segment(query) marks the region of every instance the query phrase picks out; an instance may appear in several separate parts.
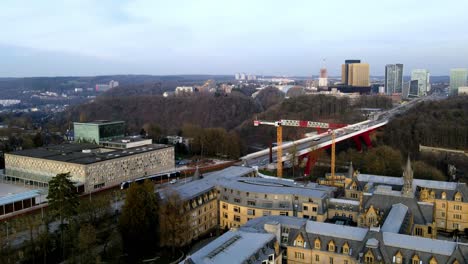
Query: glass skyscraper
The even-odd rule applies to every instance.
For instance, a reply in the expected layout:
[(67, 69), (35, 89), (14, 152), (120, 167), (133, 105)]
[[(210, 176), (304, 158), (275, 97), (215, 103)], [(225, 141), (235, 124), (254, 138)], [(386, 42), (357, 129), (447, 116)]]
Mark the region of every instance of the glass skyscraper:
[(403, 83), (403, 64), (388, 64), (385, 68), (385, 92), (389, 95), (397, 93), (402, 93)]
[(411, 74), (411, 81), (416, 80), (418, 85), (418, 93), (412, 95), (422, 96), (427, 95), (427, 93), (431, 90), (430, 79), (430, 74), (428, 70), (424, 69), (414, 69)]
[(458, 94), (458, 88), (461, 87), (467, 86), (468, 70), (468, 69), (464, 68), (460, 68), (456, 69), (451, 69), (450, 74), (450, 93), (456, 95)]

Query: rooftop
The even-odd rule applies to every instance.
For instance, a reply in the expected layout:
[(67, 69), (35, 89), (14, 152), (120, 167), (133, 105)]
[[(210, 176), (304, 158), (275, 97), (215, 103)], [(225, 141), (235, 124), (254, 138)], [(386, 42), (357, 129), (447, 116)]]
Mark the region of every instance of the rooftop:
[(123, 157), (166, 148), (171, 148), (172, 146), (157, 144), (152, 144), (139, 147), (124, 149), (119, 149), (103, 148), (95, 144), (77, 143), (69, 143), (67, 144), (53, 145), (45, 147), (18, 151), (7, 154), (5, 155), (15, 155), (57, 161), (79, 164), (85, 165), (116, 158)]
[(245, 232), (241, 230), (233, 230), (235, 231), (230, 231), (208, 244), (192, 255), (188, 257), (189, 261), (186, 263), (242, 263), (247, 260), (271, 241), (275, 239), (274, 234), (264, 233), (257, 233)]
[(418, 251), (426, 252), (430, 253), (443, 255), (450, 256), (456, 247), (458, 243), (449, 241), (426, 238), (421, 237), (398, 234), (387, 232), (383, 232), (383, 240), (386, 246), (390, 246)]
[(405, 219), (406, 215), (408, 211), (408, 207), (407, 206), (400, 203), (393, 205), (382, 227), (382, 231), (385, 232), (399, 233), (401, 227)]
[(249, 167), (239, 166), (232, 166), (225, 169), (208, 174), (204, 175), (204, 178), (200, 179), (193, 180), (185, 184), (175, 187), (174, 190), (180, 195), (182, 199), (189, 199), (197, 196), (209, 190), (214, 187), (218, 184), (230, 178), (240, 177), (255, 171), (255, 169)]
[(296, 182), (285, 181), (281, 179), (268, 179), (256, 177), (250, 178), (237, 178), (221, 182), (221, 186), (229, 188), (243, 191), (248, 192), (265, 193), (274, 194), (281, 194), (298, 195), (310, 197), (323, 198), (327, 196), (329, 192), (335, 189), (329, 187), (321, 186), (313, 187), (315, 186), (308, 187), (308, 186), (295, 183)]
[(84, 122), (74, 122), (74, 124), (89, 124), (93, 125), (114, 124), (119, 124), (126, 123), (123, 121), (117, 121), (101, 120), (94, 120), (96, 121)]
[(312, 221), (307, 221), (306, 226), (306, 232), (314, 234), (334, 237), (352, 240), (361, 241), (366, 237), (368, 230), (367, 228), (363, 228), (347, 226), (343, 225), (337, 225), (329, 223), (318, 222)]

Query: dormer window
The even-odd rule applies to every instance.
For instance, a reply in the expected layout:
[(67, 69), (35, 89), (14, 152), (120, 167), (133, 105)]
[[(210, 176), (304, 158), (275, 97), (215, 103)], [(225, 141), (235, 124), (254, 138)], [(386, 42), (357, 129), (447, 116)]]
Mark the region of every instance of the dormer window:
[(294, 242), (294, 246), (301, 247), (305, 246), (304, 245), (304, 240), (302, 236), (302, 235), (299, 234)]
[(314, 248), (317, 249), (321, 249), (321, 242), (319, 238), (317, 238), (316, 240), (315, 238), (314, 244)]
[(335, 245), (333, 241), (330, 241), (328, 244), (328, 251), (333, 252), (335, 252)]
[(349, 247), (348, 243), (345, 243), (342, 248), (343, 254), (349, 254)]
[(403, 259), (402, 255), (400, 251), (398, 251), (393, 258), (393, 262), (397, 264), (399, 264), (403, 263)]
[(411, 261), (412, 264), (419, 264), (420, 259), (418, 255), (415, 254), (412, 258)]
[(442, 192), (441, 197), (441, 199), (446, 199), (446, 193), (444, 192)]
[(460, 192), (457, 192), (454, 197), (454, 200), (457, 201), (461, 202), (462, 200), (462, 194), (461, 196)]
[(430, 260), (429, 259), (429, 264), (437, 264), (438, 263), (436, 259), (434, 259), (436, 258), (432, 256)]

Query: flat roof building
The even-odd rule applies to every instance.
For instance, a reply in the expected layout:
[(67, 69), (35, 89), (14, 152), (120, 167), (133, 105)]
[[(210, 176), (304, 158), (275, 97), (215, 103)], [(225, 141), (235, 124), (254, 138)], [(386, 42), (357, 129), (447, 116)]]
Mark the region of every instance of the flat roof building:
[(105, 187), (115, 186), (124, 181), (146, 176), (173, 169), (175, 165), (174, 154), (174, 147), (165, 145), (152, 144), (122, 149), (105, 147), (93, 144), (75, 143), (70, 143), (18, 151), (5, 154), (5, 174), (7, 180), (25, 183), (39, 187), (46, 188), (50, 179), (60, 173), (69, 173), (78, 186), (83, 186), (86, 192)]
[(111, 140), (118, 138), (124, 137), (125, 131), (125, 121), (116, 121), (98, 120), (91, 122), (74, 122), (74, 138), (75, 142), (82, 142), (98, 144), (102, 141), (106, 141)]

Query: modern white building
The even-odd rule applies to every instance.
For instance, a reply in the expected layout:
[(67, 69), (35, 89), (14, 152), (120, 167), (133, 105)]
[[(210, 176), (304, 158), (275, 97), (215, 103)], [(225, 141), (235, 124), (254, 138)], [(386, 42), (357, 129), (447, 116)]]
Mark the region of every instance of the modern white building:
[(178, 86), (180, 87), (176, 87), (175, 91), (175, 95), (190, 94), (192, 94), (194, 92), (194, 88), (191, 86)]

